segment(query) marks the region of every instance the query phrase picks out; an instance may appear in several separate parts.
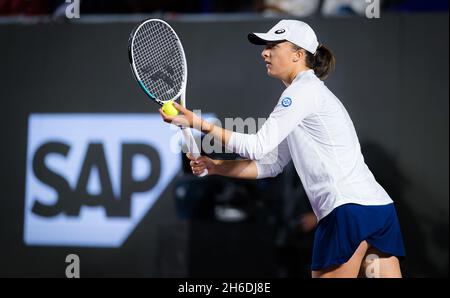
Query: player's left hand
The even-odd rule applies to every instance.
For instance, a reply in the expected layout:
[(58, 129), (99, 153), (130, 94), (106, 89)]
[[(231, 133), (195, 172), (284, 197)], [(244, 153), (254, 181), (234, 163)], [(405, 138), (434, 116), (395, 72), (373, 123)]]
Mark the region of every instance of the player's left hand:
[(163, 121), (172, 124), (183, 127), (200, 128), (202, 119), (189, 110), (184, 107), (176, 102), (173, 102), (174, 107), (179, 111), (179, 114), (174, 116), (166, 114), (163, 111), (160, 107), (159, 112), (163, 119)]

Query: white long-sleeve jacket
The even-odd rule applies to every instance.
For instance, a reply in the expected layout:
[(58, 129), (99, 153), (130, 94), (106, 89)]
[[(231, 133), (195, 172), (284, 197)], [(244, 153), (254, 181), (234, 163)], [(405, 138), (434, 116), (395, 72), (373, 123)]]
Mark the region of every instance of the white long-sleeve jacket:
[(285, 89), (273, 111), (257, 133), (253, 134), (232, 133), (227, 147), (245, 158), (255, 160), (258, 171), (258, 178), (272, 177), (278, 175), (292, 158), (295, 167), (310, 201), (312, 208), (319, 220), (329, 214), (334, 208), (347, 203), (354, 203), (364, 205), (385, 205), (393, 202), (384, 189), (379, 185), (365, 163), (354, 126), (344, 106), (334, 94), (315, 75), (313, 69), (299, 73), (290, 86)]

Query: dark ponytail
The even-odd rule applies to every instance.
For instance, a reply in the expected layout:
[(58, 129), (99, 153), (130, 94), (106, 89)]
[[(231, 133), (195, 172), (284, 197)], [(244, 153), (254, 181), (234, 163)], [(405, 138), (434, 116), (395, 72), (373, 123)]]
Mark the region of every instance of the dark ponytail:
[[(305, 60), (307, 68), (313, 69), (317, 77), (324, 81), (328, 76), (335, 68), (335, 58), (330, 49), (329, 49), (321, 43), (317, 49), (315, 55), (305, 50), (304, 51), (306, 54), (306, 60)], [(292, 43), (293, 50), (295, 51), (304, 49)]]
[(317, 49), (315, 54), (311, 54), (309, 51), (305, 51), (307, 55), (306, 60), (306, 66), (314, 70), (316, 76), (320, 78), (321, 80), (325, 80), (328, 76), (335, 68), (335, 58), (330, 49), (322, 44), (321, 43)]

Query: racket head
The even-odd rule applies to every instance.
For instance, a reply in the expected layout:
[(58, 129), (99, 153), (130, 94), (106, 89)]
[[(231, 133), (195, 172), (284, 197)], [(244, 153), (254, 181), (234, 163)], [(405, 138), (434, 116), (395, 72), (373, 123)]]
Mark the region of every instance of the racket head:
[(142, 90), (152, 99), (161, 105), (168, 101), (177, 99), (180, 95), (184, 95), (187, 82), (187, 65), (184, 50), (180, 40), (176, 33), (168, 23), (159, 19), (148, 19), (139, 24), (131, 33), (128, 44), (129, 61), (134, 76)]

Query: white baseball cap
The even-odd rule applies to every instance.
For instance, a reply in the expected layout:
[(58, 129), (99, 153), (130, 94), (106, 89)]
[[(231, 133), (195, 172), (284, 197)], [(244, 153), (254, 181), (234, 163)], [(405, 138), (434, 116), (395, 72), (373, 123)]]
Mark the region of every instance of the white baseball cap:
[(251, 43), (259, 45), (264, 45), (268, 43), (266, 42), (287, 40), (315, 55), (316, 50), (319, 45), (316, 35), (312, 28), (304, 22), (296, 20), (282, 20), (273, 27), (266, 33), (249, 33), (248, 38)]

